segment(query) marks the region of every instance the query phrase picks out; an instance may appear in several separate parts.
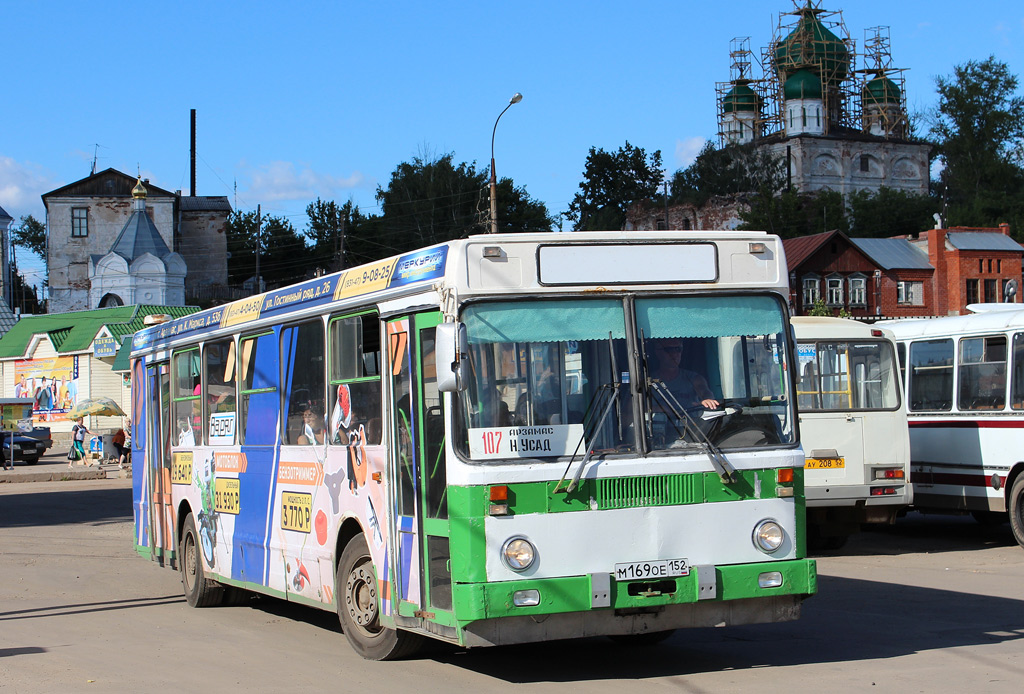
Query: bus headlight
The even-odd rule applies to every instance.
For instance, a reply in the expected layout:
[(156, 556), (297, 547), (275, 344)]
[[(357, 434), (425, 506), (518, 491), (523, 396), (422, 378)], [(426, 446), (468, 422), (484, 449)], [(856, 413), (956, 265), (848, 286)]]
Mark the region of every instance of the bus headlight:
[(766, 553), (772, 553), (778, 550), (782, 546), (784, 538), (784, 532), (780, 525), (775, 521), (770, 519), (764, 519), (755, 526), (753, 533), (753, 540), (756, 547)]
[(524, 537), (513, 537), (506, 540), (501, 551), (503, 559), (507, 566), (513, 570), (519, 572), (526, 570), (534, 563), (536, 555), (536, 550), (532, 543)]

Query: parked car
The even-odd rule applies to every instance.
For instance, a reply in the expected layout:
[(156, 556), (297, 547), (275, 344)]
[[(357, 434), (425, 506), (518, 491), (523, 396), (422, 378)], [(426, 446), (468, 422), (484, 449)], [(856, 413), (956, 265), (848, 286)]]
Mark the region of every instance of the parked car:
[[(14, 461), (34, 465), (38, 463), (40, 458), (46, 449), (45, 443), (35, 438), (21, 434), (15, 434), (13, 438), (14, 450)], [(2, 440), (2, 454), (4, 463), (8, 464), (11, 459), (11, 444), (12, 436), (10, 432), (3, 432), (0, 436)]]
[(36, 426), (30, 431), (23, 431), (19, 432), (21, 435), (35, 439), (43, 443), (45, 449), (51, 448), (53, 444), (50, 427), (44, 427)]

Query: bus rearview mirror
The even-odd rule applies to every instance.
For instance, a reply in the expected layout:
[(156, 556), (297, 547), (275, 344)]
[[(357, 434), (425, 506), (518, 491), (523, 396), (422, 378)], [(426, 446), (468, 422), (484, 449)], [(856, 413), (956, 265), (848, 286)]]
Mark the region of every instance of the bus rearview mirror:
[(440, 392), (455, 392), (463, 390), (465, 386), (465, 366), (464, 359), (468, 353), (468, 341), (465, 324), (457, 323), (442, 323), (437, 326), (435, 335), (436, 357), (437, 387)]

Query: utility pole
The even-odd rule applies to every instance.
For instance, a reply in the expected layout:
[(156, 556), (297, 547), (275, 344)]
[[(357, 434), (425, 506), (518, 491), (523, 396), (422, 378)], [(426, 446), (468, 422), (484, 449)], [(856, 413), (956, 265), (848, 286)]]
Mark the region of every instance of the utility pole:
[(345, 269), (344, 255), (344, 249), (346, 229), (346, 220), (347, 214), (343, 205), (341, 212), (341, 229), (338, 241), (337, 271)]
[(258, 203), (257, 209), (256, 226), (256, 293), (261, 293), (260, 266), (260, 252), (261, 230), (261, 207)]

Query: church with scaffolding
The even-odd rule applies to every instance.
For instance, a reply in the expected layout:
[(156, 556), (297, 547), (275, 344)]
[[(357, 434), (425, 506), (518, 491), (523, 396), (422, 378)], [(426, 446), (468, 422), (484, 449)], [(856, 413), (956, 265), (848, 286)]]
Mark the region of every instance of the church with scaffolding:
[[(910, 138), (905, 97), (904, 70), (893, 66), (888, 27), (880, 26), (865, 30), (863, 67), (858, 68), (858, 54), (840, 13), (827, 11), (808, 3), (780, 16), (773, 36), (756, 61), (748, 38), (734, 38), (730, 45), (731, 80), (716, 84), (720, 144), (745, 144), (767, 149), (784, 160), (788, 183), (801, 193), (829, 189), (846, 195), (858, 191), (877, 191), (881, 186), (918, 194), (928, 193), (930, 145)], [(755, 62), (761, 75), (754, 74)]]

